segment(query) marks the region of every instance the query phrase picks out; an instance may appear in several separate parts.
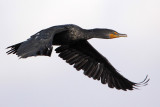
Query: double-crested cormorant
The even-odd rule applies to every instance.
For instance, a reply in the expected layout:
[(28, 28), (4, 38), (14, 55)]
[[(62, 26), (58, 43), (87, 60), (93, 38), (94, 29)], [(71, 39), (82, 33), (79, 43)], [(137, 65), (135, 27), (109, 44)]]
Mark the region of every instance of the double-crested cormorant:
[(98, 38), (109, 39), (121, 37), (125, 37), (128, 35), (124, 34), (121, 34), (113, 30), (109, 29), (91, 29), (87, 30), (80, 27), (76, 25), (71, 24), (65, 25), (54, 26), (40, 31), (32, 36), (27, 40), (23, 42), (7, 47), (12, 49), (7, 52), (9, 54), (15, 54), (19, 56), (21, 58), (25, 58), (33, 56), (43, 55), (47, 56), (51, 56), (52, 48), (53, 45), (60, 45), (59, 47), (55, 49), (56, 53), (59, 53), (59, 57), (60, 57), (64, 60), (71, 65), (75, 65), (73, 66), (78, 70), (84, 70), (84, 75), (85, 75), (96, 80), (101, 80), (101, 83), (104, 84), (108, 83), (109, 88), (113, 88), (125, 90), (131, 90), (135, 89), (139, 86), (143, 85), (147, 85), (147, 84), (149, 80), (147, 77), (147, 75), (143, 82), (138, 83), (132, 82), (124, 77), (112, 66), (110, 62), (93, 47), (91, 46), (87, 40), (93, 38)]

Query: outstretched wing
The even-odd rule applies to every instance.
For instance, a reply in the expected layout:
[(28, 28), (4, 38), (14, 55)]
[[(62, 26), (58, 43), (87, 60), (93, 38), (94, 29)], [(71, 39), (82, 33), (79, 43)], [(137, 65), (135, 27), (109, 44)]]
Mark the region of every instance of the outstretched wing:
[(88, 76), (88, 77), (92, 77), (94, 79), (101, 80), (101, 83), (104, 84), (108, 83), (109, 88), (113, 88), (125, 90), (132, 90), (137, 87), (135, 86), (142, 85), (147, 85), (147, 82), (150, 80), (146, 77), (144, 81), (140, 83), (136, 83), (132, 82), (124, 77), (119, 73), (117, 71), (111, 64), (108, 60), (92, 47), (86, 40), (82, 40), (72, 45), (66, 45), (58, 47), (56, 50), (57, 53), (60, 53), (59, 56), (60, 57), (64, 60), (71, 65), (75, 65), (73, 66), (78, 70), (84, 70), (84, 74)]
[(17, 55), (21, 58), (26, 58), (32, 56), (43, 55), (50, 56), (52, 51), (52, 42), (55, 34), (62, 32), (67, 30), (65, 26), (54, 26), (56, 27), (47, 28), (49, 29), (42, 30), (29, 38), (29, 39), (25, 41), (15, 45), (13, 45), (7, 48), (12, 48), (6, 53), (10, 54), (13, 53), (11, 54), (15, 54)]

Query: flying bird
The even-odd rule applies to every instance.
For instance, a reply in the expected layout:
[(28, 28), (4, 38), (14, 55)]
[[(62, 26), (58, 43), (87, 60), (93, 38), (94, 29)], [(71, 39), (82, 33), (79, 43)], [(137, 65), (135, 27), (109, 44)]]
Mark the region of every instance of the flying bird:
[(45, 56), (51, 56), (51, 53), (53, 49), (53, 45), (58, 45), (59, 47), (55, 49), (56, 53), (58, 53), (60, 58), (61, 58), (78, 70), (83, 70), (85, 75), (96, 80), (100, 80), (102, 84), (107, 84), (111, 88), (115, 88), (119, 90), (125, 90), (123, 91), (137, 89), (137, 87), (145, 85), (147, 85), (149, 80), (147, 75), (146, 77), (142, 82), (136, 83), (129, 80), (120, 74), (105, 57), (96, 50), (87, 40), (94, 38), (110, 39), (122, 37), (126, 37), (128, 35), (124, 34), (121, 34), (114, 30), (108, 29), (102, 29), (98, 28), (94, 29), (84, 29), (76, 25), (72, 24), (67, 24), (65, 25), (60, 25), (51, 27), (40, 31), (33, 35), (28, 39), (27, 40), (17, 44), (7, 47), (11, 49), (6, 53), (11, 54), (16, 54), (18, 57), (23, 58), (27, 58), (33, 56), (38, 56), (42, 55)]

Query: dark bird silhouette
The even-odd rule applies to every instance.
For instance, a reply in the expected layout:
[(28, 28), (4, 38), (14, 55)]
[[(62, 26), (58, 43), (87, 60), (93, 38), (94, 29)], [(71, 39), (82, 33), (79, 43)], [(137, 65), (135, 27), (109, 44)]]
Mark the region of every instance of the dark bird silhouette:
[(100, 80), (102, 84), (109, 84), (107, 85), (111, 88), (115, 88), (114, 87), (117, 89), (128, 90), (138, 89), (136, 88), (143, 85), (147, 85), (147, 84), (149, 80), (147, 75), (143, 82), (137, 83), (133, 82), (127, 79), (118, 72), (105, 57), (98, 52), (95, 48), (91, 46), (87, 40), (93, 38), (111, 39), (113, 38), (124, 37), (128, 36), (125, 34), (121, 34), (113, 30), (109, 29), (83, 29), (77, 25), (69, 24), (68, 25), (64, 25), (54, 26), (40, 31), (32, 36), (27, 40), (23, 42), (10, 46), (7, 48), (12, 48), (6, 53), (10, 54), (14, 54), (18, 55), (18, 57), (22, 58), (26, 58), (28, 57), (42, 55), (47, 56), (51, 56), (52, 49), (53, 49), (52, 45), (58, 45), (59, 47), (55, 49), (56, 53), (59, 53), (59, 57), (60, 57), (64, 60), (78, 70), (83, 70), (85, 75), (96, 80)]

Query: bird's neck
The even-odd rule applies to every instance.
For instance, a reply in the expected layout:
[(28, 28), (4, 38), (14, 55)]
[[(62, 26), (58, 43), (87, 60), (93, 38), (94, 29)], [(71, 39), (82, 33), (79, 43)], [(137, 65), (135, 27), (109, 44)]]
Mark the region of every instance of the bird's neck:
[(102, 38), (103, 36), (104, 35), (100, 32), (99, 31), (98, 29), (90, 29), (85, 31), (88, 32), (86, 34), (88, 39), (95, 38)]

